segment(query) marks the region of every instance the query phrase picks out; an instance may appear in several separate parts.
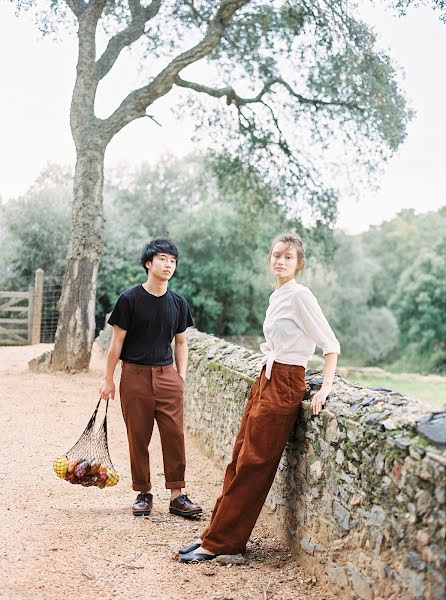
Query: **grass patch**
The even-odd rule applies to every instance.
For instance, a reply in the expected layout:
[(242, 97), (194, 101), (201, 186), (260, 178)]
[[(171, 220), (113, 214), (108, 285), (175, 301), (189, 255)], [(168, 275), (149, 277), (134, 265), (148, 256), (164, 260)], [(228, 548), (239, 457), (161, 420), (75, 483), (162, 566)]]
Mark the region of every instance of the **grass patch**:
[(446, 400), (446, 377), (432, 376), (428, 376), (424, 377), (417, 374), (394, 374), (386, 372), (382, 374), (371, 374), (348, 369), (347, 373), (341, 375), (347, 379), (365, 387), (384, 387), (422, 401), (438, 406), (445, 404)]

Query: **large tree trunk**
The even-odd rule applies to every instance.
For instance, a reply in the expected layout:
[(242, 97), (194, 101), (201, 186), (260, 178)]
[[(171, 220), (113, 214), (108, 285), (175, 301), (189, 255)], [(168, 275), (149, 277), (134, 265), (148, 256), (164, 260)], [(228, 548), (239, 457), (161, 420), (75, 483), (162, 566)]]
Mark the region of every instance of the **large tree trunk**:
[(95, 331), (95, 305), (97, 272), (101, 256), (102, 244), (103, 210), (103, 172), (105, 148), (101, 145), (91, 145), (85, 149), (77, 147), (77, 160), (75, 174), (71, 237), (67, 258), (67, 264), (59, 306), (60, 313), (51, 365), (52, 370), (78, 371), (88, 368)]
[(96, 280), (102, 248), (102, 235), (103, 213), (102, 201), (104, 154), (108, 143), (121, 129), (134, 120), (145, 116), (147, 107), (157, 99), (170, 91), (182, 69), (205, 56), (218, 45), (234, 13), (250, 0), (223, 0), (201, 41), (191, 48), (175, 57), (149, 84), (131, 92), (109, 118), (104, 120), (96, 118), (94, 107), (98, 82), (110, 71), (121, 51), (144, 34), (146, 22), (156, 16), (161, 6), (160, 0), (153, 0), (148, 7), (135, 0), (128, 1), (131, 20), (128, 26), (111, 38), (101, 57), (97, 61), (96, 52), (96, 31), (98, 22), (106, 5), (106, 0), (97, 0), (90, 2), (72, 0), (67, 2), (78, 21), (78, 33), (79, 49), (76, 78), (71, 104), (70, 119), (73, 138), (76, 146), (77, 160), (75, 173), (72, 224), (67, 264), (59, 306), (60, 314), (50, 366), (51, 370), (79, 371), (88, 368), (95, 331), (95, 312)]

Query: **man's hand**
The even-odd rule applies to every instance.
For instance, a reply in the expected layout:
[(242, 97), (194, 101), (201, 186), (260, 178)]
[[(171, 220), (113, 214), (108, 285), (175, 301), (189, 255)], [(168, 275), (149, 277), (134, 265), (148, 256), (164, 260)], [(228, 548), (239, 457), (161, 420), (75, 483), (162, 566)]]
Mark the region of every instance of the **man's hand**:
[(180, 376), (185, 383), (186, 377), (188, 357), (188, 351), (187, 336), (186, 331), (175, 335), (175, 362), (177, 371)]
[(109, 380), (105, 379), (102, 384), (99, 391), (100, 398), (104, 400), (108, 400), (110, 397), (113, 401), (115, 394), (115, 385), (113, 381), (114, 380)]
[(99, 393), (101, 399), (108, 400), (109, 398), (114, 399), (115, 393), (115, 385), (113, 379), (115, 368), (120, 356), (127, 331), (114, 324), (111, 343), (107, 354), (106, 367), (104, 380), (100, 388)]

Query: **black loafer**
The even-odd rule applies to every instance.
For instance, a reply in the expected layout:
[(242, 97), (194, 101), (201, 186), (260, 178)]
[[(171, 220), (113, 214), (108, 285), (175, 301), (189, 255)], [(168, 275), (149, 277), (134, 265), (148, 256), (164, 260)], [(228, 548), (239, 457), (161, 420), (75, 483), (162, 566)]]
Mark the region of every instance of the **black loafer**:
[(180, 555), (178, 562), (185, 563), (191, 563), (207, 561), (215, 559), (217, 557), (214, 555), (204, 554), (191, 552), (189, 553)]
[(200, 547), (201, 544), (199, 543), (194, 543), (190, 545), (190, 546), (182, 548), (178, 551), (180, 555), (187, 554), (194, 551), (195, 550)]

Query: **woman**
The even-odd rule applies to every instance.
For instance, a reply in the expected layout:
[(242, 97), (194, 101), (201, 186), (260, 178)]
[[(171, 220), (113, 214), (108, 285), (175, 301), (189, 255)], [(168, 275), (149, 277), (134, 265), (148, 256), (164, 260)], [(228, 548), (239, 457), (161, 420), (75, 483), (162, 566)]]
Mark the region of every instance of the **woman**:
[(179, 562), (197, 562), (214, 559), (216, 555), (243, 553), (249, 538), (274, 479), (284, 447), (298, 416), (300, 406), (305, 394), (305, 368), (317, 345), (322, 348), (325, 360), (323, 386), (312, 398), (312, 410), (314, 415), (319, 414), (331, 390), (340, 348), (339, 343), (322, 312), (316, 299), (310, 290), (296, 282), (295, 277), (303, 269), (305, 261), (302, 240), (297, 234), (281, 234), (273, 240), (268, 258), (270, 267), (276, 278), (276, 289), (271, 295), (263, 328), (266, 341), (260, 347), (264, 356), (261, 374), (252, 387), (233, 450), (232, 460), (226, 470), (222, 492), (215, 505), (209, 526), (205, 529), (197, 543), (180, 550)]

